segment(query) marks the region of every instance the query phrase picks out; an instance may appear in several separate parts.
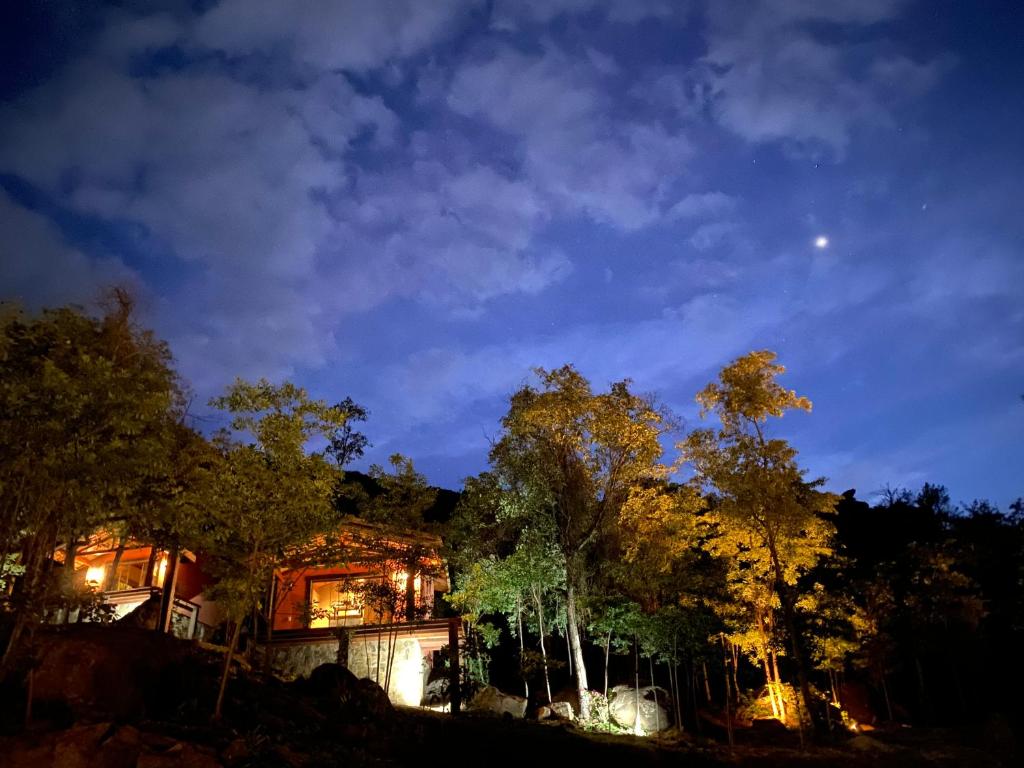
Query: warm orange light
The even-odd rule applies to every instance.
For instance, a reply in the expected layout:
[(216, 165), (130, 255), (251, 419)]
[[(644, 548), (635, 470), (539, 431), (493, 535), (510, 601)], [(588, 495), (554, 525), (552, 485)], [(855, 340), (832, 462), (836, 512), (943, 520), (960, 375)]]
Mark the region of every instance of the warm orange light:
[(168, 562), (167, 557), (165, 554), (160, 560), (157, 571), (157, 581), (160, 586), (162, 586), (165, 578)]
[(97, 566), (89, 566), (86, 571), (86, 575), (85, 579), (86, 583), (92, 586), (96, 586), (100, 585), (104, 582), (105, 568), (102, 564)]

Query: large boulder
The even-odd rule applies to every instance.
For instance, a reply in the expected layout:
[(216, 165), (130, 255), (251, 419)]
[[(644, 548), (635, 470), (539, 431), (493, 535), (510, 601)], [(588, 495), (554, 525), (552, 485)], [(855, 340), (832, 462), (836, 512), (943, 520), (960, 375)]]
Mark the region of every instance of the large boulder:
[(499, 715), (509, 715), (515, 718), (524, 718), (527, 706), (527, 699), (517, 696), (504, 693), (492, 686), (486, 686), (478, 692), (471, 702), (469, 708), (474, 711), (483, 712)]
[(54, 704), (66, 707), (75, 718), (107, 716), (123, 721), (164, 716), (185, 700), (206, 692), (202, 671), (189, 644), (169, 636), (138, 628), (82, 624), (42, 633), (37, 650), (38, 665), (33, 674), (33, 694), (41, 709)]
[(379, 720), (392, 715), (393, 708), (386, 694), (380, 685), (369, 679), (359, 678), (345, 667), (335, 663), (327, 663), (319, 666), (312, 671), (308, 680), (301, 685), (302, 692), (315, 699), (327, 709), (336, 713), (346, 720)]
[[(618, 726), (647, 735), (657, 733), (668, 729), (672, 725), (665, 705), (669, 700), (669, 695), (664, 689), (654, 686), (640, 687), (639, 691), (631, 686), (620, 685), (612, 689), (609, 701), (609, 716)], [(639, 712), (636, 710), (639, 699)]]

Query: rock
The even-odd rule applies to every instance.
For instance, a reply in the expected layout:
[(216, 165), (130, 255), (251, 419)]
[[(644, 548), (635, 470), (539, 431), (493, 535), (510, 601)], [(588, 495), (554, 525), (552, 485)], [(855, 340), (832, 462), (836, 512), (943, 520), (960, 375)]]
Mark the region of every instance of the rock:
[(159, 718), (175, 708), (183, 699), (196, 696), (202, 691), (199, 673), (189, 644), (168, 636), (137, 628), (81, 624), (41, 633), (38, 654), (39, 664), (34, 673), (34, 699), (42, 706), (59, 705), (67, 708), (76, 719), (110, 717), (119, 721), (128, 721), (148, 717)]
[(516, 718), (524, 718), (528, 702), (525, 698), (504, 693), (492, 686), (486, 686), (478, 692), (470, 704), (469, 708), (475, 711), (488, 712), (499, 715), (507, 714)]
[(235, 738), (223, 751), (221, 756), (225, 762), (229, 765), (240, 762), (249, 758), (251, 754), (248, 744), (244, 738)]
[(569, 702), (560, 701), (551, 703), (551, 713), (556, 717), (563, 720), (574, 721), (575, 719), (575, 713), (572, 706)]
[(92, 764), (97, 768), (134, 768), (140, 752), (143, 748), (143, 740), (139, 731), (130, 725), (119, 727), (111, 737), (104, 741)]
[(536, 720), (544, 720), (550, 718), (552, 715), (552, 709), (546, 706), (540, 706), (537, 711), (536, 716)]
[(356, 681), (357, 701), (360, 713), (372, 720), (378, 720), (385, 719), (393, 713), (393, 707), (387, 694), (380, 685), (373, 681), (362, 677)]
[(635, 728), (640, 732), (647, 735), (665, 730), (671, 725), (667, 711), (661, 703), (670, 701), (667, 692), (658, 687), (640, 687), (639, 692), (639, 715), (636, 708), (637, 700), (636, 688), (622, 685), (614, 688), (611, 692), (609, 704), (609, 715), (617, 725), (631, 730)]
[(449, 680), (445, 677), (441, 677), (428, 682), (424, 689), (424, 693), (421, 704), (425, 706), (432, 706), (445, 705), (449, 704), (450, 699), (449, 694)]
[(120, 626), (133, 627), (154, 630), (159, 617), (161, 602), (160, 594), (154, 594), (116, 621)]
[(344, 719), (349, 720), (371, 719), (376, 720), (387, 718), (394, 712), (387, 695), (379, 685), (371, 680), (358, 678), (346, 668), (335, 663), (327, 663), (315, 668), (301, 690), (332, 709)]
[(759, 736), (769, 737), (774, 738), (783, 736), (789, 733), (789, 731), (784, 723), (778, 719), (773, 717), (758, 717), (751, 720), (751, 732)]
[(112, 727), (110, 723), (98, 723), (100, 724), (74, 727), (60, 734), (55, 745), (52, 766), (56, 768), (91, 768), (95, 763), (94, 757), (100, 746), (101, 742), (110, 732)]
[(213, 755), (209, 750), (186, 742), (179, 742), (166, 752), (160, 753), (144, 753), (139, 756), (134, 768), (223, 768), (222, 764)]

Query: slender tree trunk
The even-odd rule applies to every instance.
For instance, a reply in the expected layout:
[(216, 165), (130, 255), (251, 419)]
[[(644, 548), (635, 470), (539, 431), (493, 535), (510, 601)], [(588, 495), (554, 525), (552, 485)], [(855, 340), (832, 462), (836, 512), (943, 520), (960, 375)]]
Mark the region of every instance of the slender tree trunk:
[[(69, 538), (66, 546), (63, 577), (62, 579), (66, 597), (70, 598), (74, 593), (75, 589), (75, 569), (78, 546), (78, 539), (77, 535), (72, 534)], [(70, 603), (65, 603), (63, 610), (64, 612), (61, 618), (61, 623), (70, 623), (71, 615)]]
[(539, 641), (542, 657), (542, 663), (548, 704), (552, 704), (552, 698), (547, 657), (545, 643), (545, 635), (544, 618), (542, 596), (539, 589), (532, 585), (531, 590), (534, 598), (538, 613), (539, 635)]
[(724, 700), (728, 742), (730, 748), (735, 747), (734, 738), (734, 734), (731, 709), (730, 696), (730, 682), (728, 664), (728, 654), (725, 645), (725, 639), (723, 634), (722, 639), (723, 661), (723, 672), (725, 688)]
[(738, 657), (739, 659), (738, 646), (734, 643), (730, 642), (732, 654), (732, 668), (733, 688), (735, 696), (735, 703), (739, 705), (739, 696), (738, 673)]
[(767, 649), (763, 649), (764, 658), (762, 658), (766, 682), (766, 686), (769, 696), (773, 714), (776, 719), (784, 719), (783, 712), (777, 700), (777, 691), (774, 679), (769, 665)]
[(524, 697), (529, 699), (529, 683), (524, 669), (525, 653), (525, 641), (523, 629), (521, 596), (517, 593), (516, 598), (516, 612), (520, 649), (520, 672), (522, 677), (524, 688)]
[(416, 574), (411, 568), (406, 578), (405, 591), (405, 618), (407, 622), (415, 621), (417, 614), (417, 608), (415, 590), (415, 582)]
[(225, 655), (225, 659), (213, 716), (214, 721), (220, 721), (222, 714), (223, 702), (231, 666), (241, 631), (242, 622), (239, 620), (234, 623), (229, 644)]
[(655, 709), (656, 729), (660, 732), (662, 723), (661, 723), (659, 710), (660, 705), (657, 688), (654, 678), (654, 671), (653, 654), (649, 654), (649, 671), (651, 683), (651, 687), (655, 698)]
[(921, 705), (922, 714), (929, 723), (932, 719), (927, 697), (922, 665), (919, 656), (915, 654), (914, 661), (919, 689), (919, 694)]
[(693, 708), (695, 728), (698, 734), (702, 734), (702, 725), (699, 711), (697, 689), (699, 684), (695, 658), (691, 658), (688, 669), (688, 685), (691, 701)]
[(267, 609), (265, 618), (266, 628), (264, 659), (264, 677), (268, 678), (272, 675), (274, 649), (272, 644), (273, 636), (273, 625), (276, 612), (277, 586), (277, 574), (272, 572), (271, 574), (267, 600)]
[(634, 633), (635, 681), (634, 693), (635, 705), (635, 709), (633, 729), (634, 735), (644, 735), (640, 725), (640, 710), (639, 679), (639, 663), (638, 644), (636, 635)]
[(703, 682), (705, 695), (707, 704), (710, 705), (712, 700), (711, 696), (711, 692), (707, 668), (706, 661), (702, 661)]
[(779, 704), (781, 718), (785, 722), (788, 716), (788, 706), (785, 699), (785, 693), (778, 668), (777, 659), (777, 655), (774, 649), (770, 649), (770, 656), (772, 664), (772, 669), (777, 696)]
[(124, 537), (119, 537), (117, 547), (103, 586), (103, 591), (108, 592), (115, 591), (118, 585), (117, 574), (126, 546), (126, 542)]
[(888, 690), (885, 673), (880, 676), (881, 680), (881, 684), (883, 695), (887, 710), (888, 720), (890, 723), (894, 722), (893, 712)]
[(606, 700), (608, 696), (609, 678), (610, 648), (610, 644), (612, 636), (612, 632), (610, 629), (606, 637), (605, 648), (604, 681), (604, 687), (603, 694)]
[(155, 546), (151, 545), (143, 580), (143, 585), (152, 587), (157, 585), (155, 583), (156, 569), (156, 563), (159, 552)]
[(571, 653), (575, 661), (575, 674), (579, 699), (580, 717), (585, 721), (590, 719), (590, 711), (588, 692), (589, 688), (583, 655), (577, 617), (576, 596), (574, 589), (570, 583), (567, 589), (567, 615), (568, 631)]

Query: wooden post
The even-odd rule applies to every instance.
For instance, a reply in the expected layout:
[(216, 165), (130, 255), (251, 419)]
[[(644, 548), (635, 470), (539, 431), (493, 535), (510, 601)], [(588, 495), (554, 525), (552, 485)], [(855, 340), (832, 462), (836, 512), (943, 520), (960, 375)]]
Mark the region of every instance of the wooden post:
[(163, 582), (159, 617), (156, 626), (157, 632), (166, 633), (170, 632), (175, 595), (176, 583), (178, 572), (178, 563), (180, 556), (178, 548), (174, 546), (168, 554), (169, 559)]
[(456, 617), (451, 617), (448, 625), (450, 665), (449, 674), (449, 690), (450, 710), (453, 715), (459, 714), (461, 710), (460, 672), (459, 649), (459, 625), (460, 619)]

